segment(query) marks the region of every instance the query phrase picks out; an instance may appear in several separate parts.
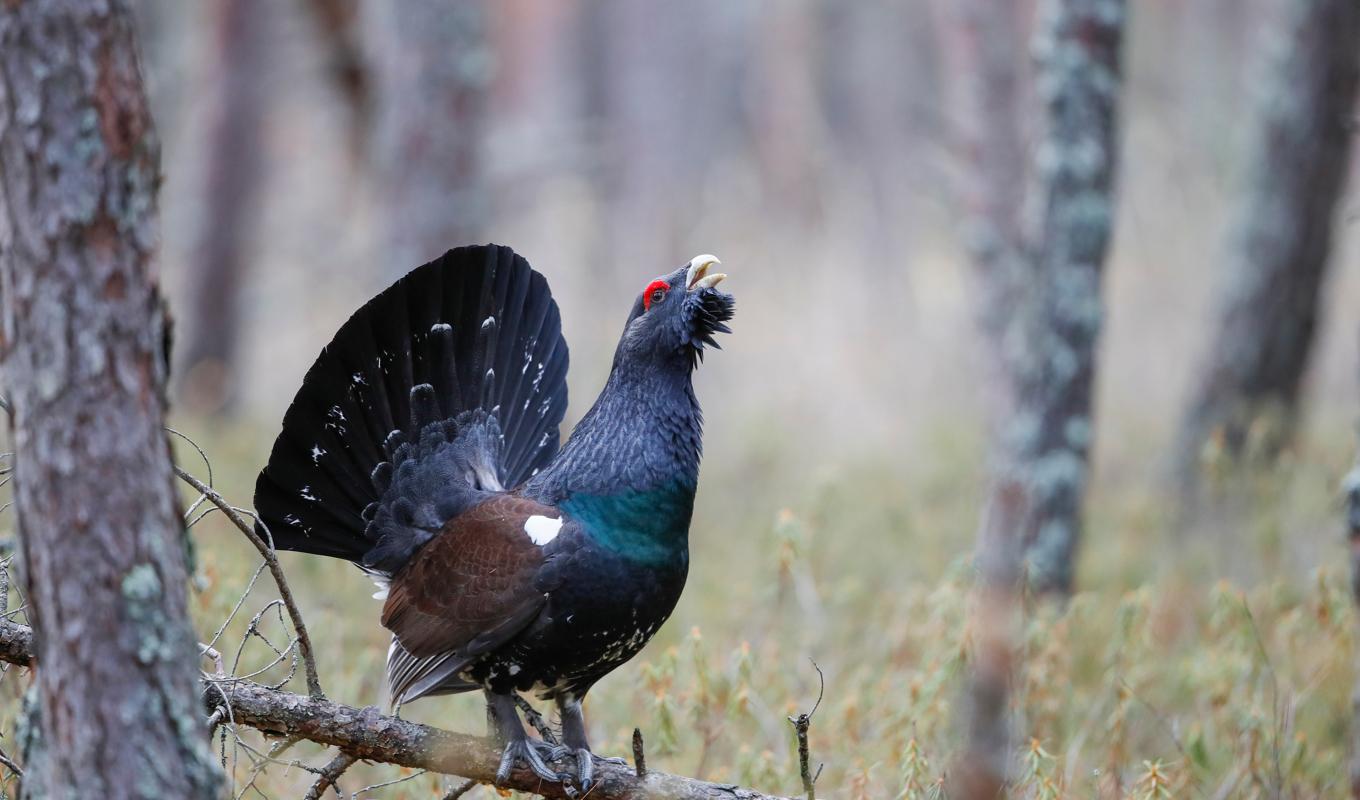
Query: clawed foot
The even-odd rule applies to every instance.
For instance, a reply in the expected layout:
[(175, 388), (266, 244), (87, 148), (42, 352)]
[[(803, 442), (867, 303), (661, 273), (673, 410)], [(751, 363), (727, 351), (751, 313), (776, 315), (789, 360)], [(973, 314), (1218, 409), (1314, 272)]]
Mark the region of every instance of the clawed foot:
[(577, 763), (577, 781), (582, 791), (588, 792), (593, 784), (594, 770), (594, 761), (598, 760), (606, 763), (623, 764), (627, 763), (624, 759), (615, 757), (602, 757), (594, 755), (585, 747), (570, 751)]
[(572, 753), (572, 749), (560, 744), (553, 744), (537, 739), (529, 739), (530, 744), (545, 762), (553, 762), (561, 759)]
[(496, 783), (503, 786), (507, 781), (517, 761), (523, 761), (540, 779), (551, 782), (563, 782), (563, 776), (550, 769), (539, 751), (539, 745), (551, 748), (552, 746), (522, 738), (510, 741), (505, 747), (496, 776)]

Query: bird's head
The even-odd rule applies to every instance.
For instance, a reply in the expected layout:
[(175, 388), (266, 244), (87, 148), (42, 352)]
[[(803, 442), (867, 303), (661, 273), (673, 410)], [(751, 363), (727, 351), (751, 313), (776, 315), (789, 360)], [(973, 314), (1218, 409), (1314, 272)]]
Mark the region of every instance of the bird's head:
[(730, 333), (725, 323), (733, 317), (735, 302), (733, 296), (715, 288), (727, 275), (713, 270), (722, 263), (714, 256), (705, 254), (696, 257), (675, 271), (651, 281), (643, 290), (633, 305), (619, 348), (619, 355), (639, 360), (655, 360), (663, 362), (684, 361), (692, 368), (701, 360), (705, 346), (719, 347), (713, 337), (717, 333)]

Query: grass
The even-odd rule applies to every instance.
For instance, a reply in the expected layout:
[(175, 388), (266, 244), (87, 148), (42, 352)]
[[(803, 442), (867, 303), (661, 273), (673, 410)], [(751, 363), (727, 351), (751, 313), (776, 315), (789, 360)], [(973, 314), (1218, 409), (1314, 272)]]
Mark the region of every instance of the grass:
[[(786, 717), (811, 709), (825, 674), (825, 697), (810, 728), (813, 759), (823, 765), (819, 797), (876, 799), (938, 798), (962, 736), (956, 721), (970, 652), (971, 548), (980, 478), (979, 442), (963, 428), (940, 424), (927, 444), (932, 457), (907, 467), (887, 452), (819, 468), (759, 431), (709, 452), (695, 524), (690, 586), (673, 618), (639, 657), (600, 683), (586, 704), (597, 751), (627, 755), (634, 725), (643, 729), (650, 767), (793, 795), (800, 791), (793, 730)], [(1350, 457), (1347, 436), (1307, 445), (1280, 466), (1220, 486), (1221, 506), (1193, 540), (1175, 538), (1160, 497), (1135, 481), (1096, 482), (1076, 594), (1065, 607), (1027, 600), (1020, 639), (1022, 668), (1013, 685), (1016, 798), (1343, 797), (1355, 636), (1334, 488)], [(385, 642), (370, 584), (348, 564), (284, 553), (284, 563), (316, 641), (323, 683), (331, 698), (357, 705), (380, 704)], [(213, 514), (194, 527), (197, 559), (193, 609), (204, 639), (230, 614), (258, 562), (243, 539)], [(186, 426), (213, 456), (216, 485), (244, 505), (269, 432), (246, 427), (219, 429), (190, 420)], [(274, 597), (265, 574), (218, 645), (241, 674), (269, 665), (290, 634), (270, 607), (247, 636), (248, 622)], [(244, 796), (299, 797), (314, 777), (293, 761), (319, 767), (328, 756), (307, 742), (291, 746), (248, 789), (250, 758), (228, 742), (224, 751)], [(360, 792), (361, 797), (439, 797), (446, 780), (386, 766), (360, 765), (340, 781), (347, 797), (367, 785), (405, 778), (404, 783)], [(477, 696), (425, 700), (403, 710), (404, 716), (458, 730), (481, 732), (485, 721)], [(21, 681), (12, 671), (2, 685), (1, 720), (12, 731)], [(1102, 467), (1102, 474), (1123, 476), (1120, 459), (1141, 460), (1127, 452)], [(289, 675), (286, 659), (258, 679), (278, 681)], [(263, 753), (271, 744), (248, 732), (243, 742)], [(182, 462), (197, 475), (205, 472), (190, 451)], [(481, 787), (469, 796), (489, 798), (496, 793)]]

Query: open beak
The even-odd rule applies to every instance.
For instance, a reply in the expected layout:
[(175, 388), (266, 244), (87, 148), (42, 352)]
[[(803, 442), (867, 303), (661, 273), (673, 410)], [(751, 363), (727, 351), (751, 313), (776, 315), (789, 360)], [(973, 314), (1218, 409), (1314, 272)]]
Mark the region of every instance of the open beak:
[(710, 288), (715, 286), (728, 276), (723, 273), (717, 272), (709, 273), (709, 269), (714, 266), (720, 266), (721, 262), (717, 257), (710, 254), (703, 254), (691, 259), (687, 270), (686, 285), (689, 292), (704, 288)]

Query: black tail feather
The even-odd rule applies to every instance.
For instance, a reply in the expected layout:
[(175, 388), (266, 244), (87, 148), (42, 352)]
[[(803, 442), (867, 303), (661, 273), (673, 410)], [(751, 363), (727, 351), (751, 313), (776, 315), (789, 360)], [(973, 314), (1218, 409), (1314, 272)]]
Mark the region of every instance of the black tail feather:
[(277, 547), (361, 561), (376, 544), (371, 526), (376, 504), (393, 479), (391, 461), (401, 444), (417, 442), (426, 426), (447, 420), (443, 435), (456, 435), (453, 421), (465, 412), (483, 410), (496, 419), (489, 429), (501, 432), (494, 469), (502, 486), (516, 487), (548, 462), (558, 449), (560, 422), (566, 407), (567, 346), (561, 335), (559, 314), (545, 279), (507, 247), (462, 247), (418, 268), (366, 304), (343, 325), (312, 366), (284, 418), (283, 429), (257, 482), (255, 504)]

